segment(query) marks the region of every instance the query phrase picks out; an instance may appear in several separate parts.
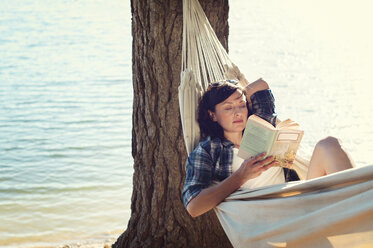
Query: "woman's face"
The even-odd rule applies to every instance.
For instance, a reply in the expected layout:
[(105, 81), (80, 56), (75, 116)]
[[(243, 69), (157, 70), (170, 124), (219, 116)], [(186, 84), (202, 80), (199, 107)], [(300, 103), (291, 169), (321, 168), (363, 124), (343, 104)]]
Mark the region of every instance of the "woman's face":
[(248, 110), (246, 104), (246, 98), (241, 90), (236, 90), (233, 94), (224, 101), (220, 103), (215, 106), (215, 112), (209, 111), (209, 113), (213, 121), (216, 121), (223, 128), (225, 137), (229, 133), (238, 132), (242, 134), (242, 132), (245, 128), (248, 116)]

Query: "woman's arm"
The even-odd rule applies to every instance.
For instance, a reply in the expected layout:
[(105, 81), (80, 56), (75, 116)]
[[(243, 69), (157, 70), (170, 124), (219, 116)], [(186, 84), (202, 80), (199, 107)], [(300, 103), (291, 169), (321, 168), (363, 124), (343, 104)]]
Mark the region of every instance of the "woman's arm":
[(217, 205), (233, 192), (239, 188), (243, 184), (241, 184), (240, 180), (236, 174), (232, 174), (232, 175), (223, 181), (217, 184), (204, 189), (195, 197), (189, 202), (186, 208), (188, 212), (193, 218), (203, 214), (213, 208)]
[(277, 163), (274, 160), (273, 156), (263, 159), (265, 156), (265, 152), (250, 159), (244, 161), (239, 169), (234, 173), (223, 181), (217, 184), (204, 189), (195, 197), (189, 202), (186, 208), (188, 212), (192, 217), (196, 217), (210, 210), (216, 206), (248, 180), (257, 177), (262, 173)]
[(255, 92), (263, 90), (269, 89), (269, 87), (268, 83), (261, 78), (260, 78), (252, 83), (248, 84), (245, 88), (245, 93), (249, 106), (250, 109), (252, 109), (252, 104), (250, 98)]

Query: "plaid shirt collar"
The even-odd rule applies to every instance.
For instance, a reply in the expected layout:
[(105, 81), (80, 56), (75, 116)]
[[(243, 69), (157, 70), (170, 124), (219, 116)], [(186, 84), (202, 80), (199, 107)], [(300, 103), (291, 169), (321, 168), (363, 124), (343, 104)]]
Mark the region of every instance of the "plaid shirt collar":
[(210, 138), (211, 142), (221, 144), (225, 147), (228, 148), (231, 146), (234, 146), (234, 144), (230, 141), (224, 137), (222, 138), (217, 137), (213, 138), (208, 137), (209, 140)]

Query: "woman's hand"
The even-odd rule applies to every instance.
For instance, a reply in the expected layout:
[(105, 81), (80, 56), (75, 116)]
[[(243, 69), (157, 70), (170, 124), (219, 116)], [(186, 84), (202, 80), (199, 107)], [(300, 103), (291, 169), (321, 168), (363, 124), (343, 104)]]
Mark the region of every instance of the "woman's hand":
[(247, 180), (255, 178), (259, 176), (265, 171), (275, 165), (278, 165), (278, 162), (274, 160), (274, 156), (270, 156), (264, 159), (266, 155), (266, 153), (262, 153), (258, 155), (248, 159), (244, 161), (240, 167), (235, 173), (237, 173), (241, 181), (241, 185), (245, 183)]
[(223, 181), (204, 189), (195, 197), (189, 202), (186, 208), (188, 212), (192, 217), (196, 217), (212, 209), (222, 201), (233, 192), (239, 188), (248, 180), (259, 176), (260, 174), (279, 162), (274, 161), (274, 156), (263, 159), (266, 154), (262, 153), (252, 158), (245, 160), (237, 171)]

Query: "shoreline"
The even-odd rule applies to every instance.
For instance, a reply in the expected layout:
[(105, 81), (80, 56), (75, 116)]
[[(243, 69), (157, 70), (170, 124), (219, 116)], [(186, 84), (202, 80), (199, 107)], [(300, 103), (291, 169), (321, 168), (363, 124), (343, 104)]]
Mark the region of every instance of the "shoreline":
[(116, 234), (114, 235), (110, 235), (105, 237), (103, 236), (99, 237), (95, 237), (83, 239), (74, 239), (62, 241), (54, 242), (38, 242), (22, 243), (24, 244), (19, 243), (15, 243), (2, 246), (2, 247), (7, 248), (16, 248), (14, 247), (21, 248), (110, 248), (116, 241), (121, 234)]
[[(101, 241), (101, 242), (97, 240), (95, 241), (85, 241), (66, 244), (59, 246), (56, 247), (60, 248), (108, 248), (112, 247), (112, 244), (118, 239), (116, 238), (109, 238), (111, 239), (106, 239)], [(39, 247), (42, 248), (47, 248), (45, 247)]]

